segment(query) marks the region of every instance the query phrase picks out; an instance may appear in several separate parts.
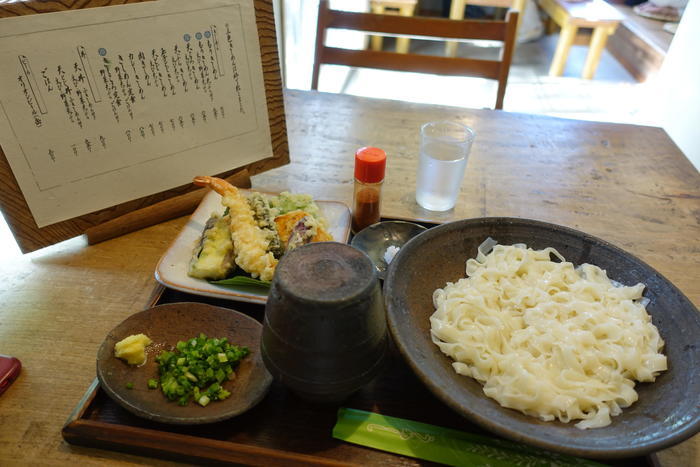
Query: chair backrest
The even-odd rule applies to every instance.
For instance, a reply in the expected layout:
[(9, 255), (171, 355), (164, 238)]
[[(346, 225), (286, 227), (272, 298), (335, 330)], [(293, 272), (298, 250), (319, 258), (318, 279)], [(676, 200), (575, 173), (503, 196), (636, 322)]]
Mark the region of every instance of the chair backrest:
[[(509, 12), (505, 21), (457, 20), (438, 18), (414, 17), (348, 12), (329, 9), (327, 0), (320, 0), (314, 65), (312, 77), (312, 89), (317, 89), (321, 64), (329, 64), (448, 75), (472, 76), (498, 80), (498, 85), (495, 109), (502, 109), (508, 75), (513, 54), (518, 15), (515, 11)], [(325, 46), (326, 29), (343, 29), (386, 34), (447, 39), (463, 39), (499, 41), (503, 43), (499, 60), (491, 60), (411, 54), (402, 54), (393, 52), (364, 50), (353, 50)]]

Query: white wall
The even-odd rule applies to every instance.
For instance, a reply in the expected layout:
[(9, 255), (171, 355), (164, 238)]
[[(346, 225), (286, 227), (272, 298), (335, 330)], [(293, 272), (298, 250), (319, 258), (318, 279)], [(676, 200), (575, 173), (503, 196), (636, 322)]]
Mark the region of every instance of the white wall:
[[(285, 76), (285, 86), (294, 89), (310, 89), (315, 47), (315, 42), (319, 0), (281, 0), (283, 5), (283, 12)], [(329, 30), (326, 45), (349, 48), (365, 48), (366, 34), (356, 31)], [(349, 71), (349, 67), (330, 67), (326, 66), (321, 73), (321, 90), (340, 93), (341, 89), (330, 89), (322, 86), (326, 83), (343, 83)], [(330, 0), (330, 8), (348, 11), (369, 11), (369, 0)]]
[(700, 0), (690, 0), (687, 6), (658, 77), (658, 89), (660, 120), (661, 125), (698, 170), (700, 170)]

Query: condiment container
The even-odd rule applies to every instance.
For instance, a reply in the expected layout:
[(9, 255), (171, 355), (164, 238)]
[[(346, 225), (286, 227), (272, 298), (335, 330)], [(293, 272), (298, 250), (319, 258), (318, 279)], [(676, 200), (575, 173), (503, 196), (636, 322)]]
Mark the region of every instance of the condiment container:
[(372, 225), (364, 229), (353, 237), (350, 244), (354, 247), (366, 253), (374, 265), (380, 280), (384, 279), (390, 263), (394, 256), (403, 245), (415, 236), (427, 230), (425, 226), (405, 221), (384, 221)]
[(376, 271), (370, 259), (362, 252), (348, 245), (332, 242), (320, 242), (301, 246), (284, 255), (278, 264), (266, 305), (261, 345), (261, 354), (268, 371), (277, 379), (302, 398), (316, 402), (338, 403), (367, 383), (381, 371), (386, 357), (388, 342), (384, 305)]
[(385, 175), (386, 153), (381, 149), (373, 147), (362, 147), (355, 153), (354, 187), (352, 217), (352, 232), (356, 233), (368, 226), (378, 222), (380, 218), (382, 187)]

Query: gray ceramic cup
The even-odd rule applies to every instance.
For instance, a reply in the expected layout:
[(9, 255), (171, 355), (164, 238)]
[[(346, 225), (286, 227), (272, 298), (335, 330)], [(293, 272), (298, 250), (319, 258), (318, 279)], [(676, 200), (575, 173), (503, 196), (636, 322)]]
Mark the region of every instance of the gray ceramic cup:
[(332, 403), (341, 401), (367, 383), (381, 370), (386, 357), (388, 342), (384, 305), (376, 270), (366, 254), (345, 244), (329, 242), (307, 244), (286, 254), (278, 264), (266, 306), (261, 345), (261, 355), (266, 366), (273, 376), (302, 398), (316, 402)]

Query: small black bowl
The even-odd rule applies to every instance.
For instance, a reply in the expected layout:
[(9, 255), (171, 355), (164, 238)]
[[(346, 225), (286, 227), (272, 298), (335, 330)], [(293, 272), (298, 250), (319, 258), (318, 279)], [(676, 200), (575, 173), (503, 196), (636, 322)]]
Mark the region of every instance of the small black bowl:
[(392, 247), (399, 249), (410, 239), (426, 230), (426, 227), (414, 223), (403, 221), (384, 221), (369, 226), (359, 232), (351, 239), (351, 246), (365, 252), (374, 264), (380, 279), (384, 279), (389, 264), (391, 259), (387, 262), (386, 257), (388, 248)]
[(364, 253), (345, 244), (330, 242), (306, 244), (284, 255), (277, 267), (266, 306), (261, 345), (263, 361), (271, 374), (299, 396), (312, 402), (333, 403), (341, 401), (374, 378), (381, 370), (385, 359), (388, 342), (385, 312), (377, 274), (371, 261)]
[[(453, 222), (433, 228), (415, 237), (404, 246), (390, 266), (384, 286), (389, 328), (400, 352), (417, 375), (435, 395), (457, 412), (498, 435), (544, 448), (584, 457), (611, 459), (638, 456), (679, 443), (700, 431), (700, 314), (694, 305), (670, 282), (647, 264), (605, 241), (569, 228), (532, 220), (511, 218), (478, 218)], [(608, 277), (625, 285), (646, 284), (645, 295), (650, 301), (646, 308), (665, 343), (663, 351), (667, 357), (669, 368), (658, 376), (655, 382), (636, 384), (639, 399), (604, 427), (584, 430), (574, 427), (574, 423), (546, 422), (500, 406), (496, 401), (484, 395), (481, 384), (469, 377), (458, 375), (451, 366), (452, 361), (431, 341), (429, 318), (434, 311), (432, 300), (433, 291), (465, 276), (465, 261), (476, 256), (478, 247), (488, 236), (505, 245), (523, 243), (534, 249), (553, 247), (574, 265), (593, 264), (607, 271)]]

